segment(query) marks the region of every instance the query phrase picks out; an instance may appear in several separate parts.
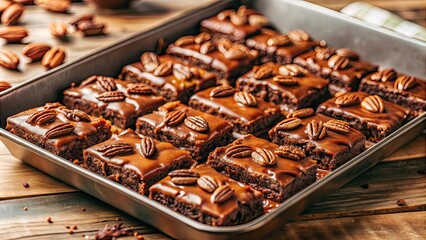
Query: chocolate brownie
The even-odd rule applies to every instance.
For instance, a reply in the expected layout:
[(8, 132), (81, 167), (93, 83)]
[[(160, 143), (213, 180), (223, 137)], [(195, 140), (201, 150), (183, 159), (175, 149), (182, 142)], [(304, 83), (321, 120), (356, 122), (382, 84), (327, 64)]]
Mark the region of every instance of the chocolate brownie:
[(207, 163), (219, 172), (233, 179), (243, 183), (248, 184), (255, 189), (261, 191), (265, 197), (274, 201), (282, 202), (309, 185), (316, 181), (316, 166), (315, 161), (282, 148), (275, 144), (263, 139), (257, 138), (252, 135), (247, 135), (242, 138), (236, 140), (228, 146), (218, 148), (210, 154)]
[(377, 95), (388, 101), (390, 101), (412, 110), (415, 115), (418, 115), (426, 111), (426, 80), (403, 74), (399, 74), (392, 69), (383, 69), (383, 70), (373, 73), (367, 76), (361, 81), (360, 90), (372, 94)]
[(255, 66), (252, 70), (241, 77), (236, 82), (236, 89), (249, 92), (262, 99), (280, 106), (283, 111), (292, 111), (303, 108), (310, 107), (314, 107), (328, 97), (328, 80), (315, 76), (299, 65), (293, 64), (282, 65), (273, 63), (266, 63), (260, 66)]
[(142, 54), (141, 61), (123, 67), (120, 78), (132, 82), (145, 84), (151, 87), (162, 96), (163, 96), (169, 101), (179, 100), (184, 103), (186, 103), (192, 94), (200, 90), (216, 85), (216, 75), (200, 68), (186, 64), (169, 55), (157, 56), (155, 53), (147, 52)]
[(314, 110), (308, 108), (296, 111), (288, 115), (286, 119), (280, 122), (269, 131), (269, 135), (273, 142), (280, 145), (291, 148), (296, 147), (303, 151), (300, 153), (317, 161), (317, 166), (322, 169), (329, 170), (333, 170), (345, 163), (365, 150), (365, 136), (360, 132), (350, 127), (348, 123), (331, 118), (321, 114), (314, 114)]
[(47, 103), (45, 106), (31, 109), (7, 118), (7, 124), (6, 129), (12, 133), (59, 156), (71, 161), (83, 159), (83, 149), (87, 148), (98, 143), (106, 140), (111, 137), (111, 125), (101, 117), (99, 118), (92, 117), (81, 111), (68, 109), (58, 103)]
[(63, 103), (68, 107), (72, 109), (78, 109), (95, 116), (102, 116), (116, 126), (123, 129), (129, 127), (134, 126), (136, 119), (140, 116), (151, 112), (166, 101), (163, 97), (156, 95), (153, 89), (144, 85), (131, 83), (130, 82), (101, 76), (92, 76), (84, 81), (77, 87), (72, 87), (64, 91)]
[(238, 92), (233, 88), (228, 85), (223, 85), (217, 87), (206, 89), (195, 94), (190, 98), (189, 105), (194, 108), (199, 110), (222, 118), (227, 120), (233, 124), (235, 132), (243, 134), (253, 134), (257, 136), (261, 136), (273, 126), (278, 121), (282, 118), (282, 115), (279, 107), (270, 103), (264, 101), (247, 92), (242, 91)]
[(209, 18), (201, 21), (201, 30), (211, 33), (214, 39), (226, 39), (230, 40), (234, 42), (238, 42), (243, 43), (246, 38), (258, 33), (261, 27), (268, 24), (268, 19), (264, 16), (252, 9), (250, 9), (244, 6), (240, 6), (237, 10), (227, 9), (221, 12), (215, 16)]
[(188, 170), (179, 170), (169, 173), (169, 176), (154, 185), (150, 188), (150, 198), (172, 209), (173, 211), (181, 213), (187, 217), (205, 224), (216, 226), (225, 226), (241, 224), (252, 220), (262, 215), (264, 211), (262, 205), (263, 197), (261, 193), (244, 184), (240, 183), (220, 174), (210, 167), (203, 164)]
[(333, 94), (337, 92), (347, 92), (357, 90), (361, 79), (366, 75), (377, 70), (377, 65), (361, 60), (360, 59), (359, 54), (350, 49), (342, 48), (336, 50), (328, 47), (323, 48), (319, 47), (314, 50), (301, 55), (294, 59), (294, 63), (298, 64), (306, 68), (313, 73), (319, 76), (330, 79), (329, 91)]
[[(245, 44), (250, 48), (255, 49), (259, 51), (259, 56), (262, 63), (270, 61), (275, 62), (282, 64), (288, 64), (292, 62), (295, 57), (308, 51), (319, 45), (320, 43), (312, 40), (309, 34), (308, 34), (302, 30), (295, 30), (291, 31), (286, 34), (282, 34), (274, 30), (267, 28), (262, 28), (261, 33), (251, 37), (246, 40)], [(325, 41), (321, 41), (321, 44), (325, 44)]]
[(140, 136), (130, 129), (127, 129), (119, 135), (115, 135), (109, 140), (91, 147), (84, 151), (84, 163), (85, 167), (94, 172), (119, 183), (141, 194), (148, 194), (148, 190), (150, 186), (164, 178), (170, 172), (177, 169), (188, 168), (192, 166), (194, 162), (187, 151), (177, 149), (172, 144), (160, 141), (144, 136)]
[(187, 150), (195, 160), (200, 161), (206, 158), (209, 152), (216, 147), (228, 144), (232, 138), (232, 126), (227, 121), (209, 114), (199, 111), (180, 103), (179, 101), (167, 103), (151, 114), (139, 117), (136, 124), (138, 133), (158, 139), (162, 141), (168, 142), (181, 149)]
[(219, 79), (224, 79), (232, 83), (240, 76), (251, 68), (256, 61), (259, 53), (255, 50), (251, 50), (246, 46), (242, 44), (231, 43), (229, 40), (222, 40), (213, 42), (209, 33), (203, 32), (196, 36), (183, 36), (167, 47), (167, 53), (171, 54), (182, 60), (212, 72), (216, 74)]
[(366, 136), (367, 140), (374, 142), (378, 142), (390, 134), (404, 124), (411, 116), (411, 111), (396, 104), (382, 99), (381, 97), (363, 92), (353, 92), (344, 94), (326, 101), (319, 106), (317, 110), (320, 113), (348, 122), (350, 126), (362, 132)]

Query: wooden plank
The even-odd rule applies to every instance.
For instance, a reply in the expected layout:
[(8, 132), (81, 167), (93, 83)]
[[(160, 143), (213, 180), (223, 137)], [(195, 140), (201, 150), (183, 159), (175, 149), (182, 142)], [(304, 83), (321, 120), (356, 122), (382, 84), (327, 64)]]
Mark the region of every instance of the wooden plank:
[(410, 160), (410, 159), (426, 157), (426, 134), (421, 134), (416, 138), (405, 145), (403, 146), (392, 154), (384, 159), (383, 161), (393, 161)]

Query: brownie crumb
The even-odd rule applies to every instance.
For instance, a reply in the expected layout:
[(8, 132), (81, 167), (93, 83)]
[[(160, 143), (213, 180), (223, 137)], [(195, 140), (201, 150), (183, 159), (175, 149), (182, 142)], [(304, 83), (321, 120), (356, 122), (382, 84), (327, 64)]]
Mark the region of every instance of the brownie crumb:
[(27, 211), (29, 209), (26, 207), (24, 207), (24, 211)]
[(119, 217), (118, 217), (114, 220), (119, 221), (123, 220)]
[(79, 165), (79, 159), (78, 161), (77, 159), (73, 161), (74, 164)]
[(400, 200), (396, 200), (398, 201), (396, 202), (398, 206), (407, 206), (407, 204), (404, 199), (398, 199)]
[(419, 169), (417, 172), (417, 173), (422, 175), (426, 175), (426, 168), (422, 168), (424, 169)]
[(369, 184), (362, 184), (359, 186), (365, 189), (368, 189), (369, 188)]
[(82, 209), (82, 212), (85, 212), (86, 210), (86, 208), (84, 206)]
[(73, 230), (77, 230), (78, 229), (76, 225), (73, 225), (72, 228)]
[(74, 232), (71, 228), (68, 232), (69, 235), (70, 233), (70, 235), (74, 233)]
[(53, 222), (51, 217), (48, 217), (47, 220), (48, 223), (53, 223)]
[(24, 182), (23, 185), (24, 188), (29, 188), (31, 186), (26, 182)]
[(70, 229), (70, 226), (65, 226), (65, 228)]
[(117, 238), (123, 236), (131, 236), (133, 235), (133, 231), (132, 228), (128, 228), (122, 227), (122, 224), (124, 223), (119, 223), (112, 226), (110, 226), (106, 225), (105, 228), (104, 228), (100, 230), (96, 233), (95, 238), (97, 240), (108, 240)]

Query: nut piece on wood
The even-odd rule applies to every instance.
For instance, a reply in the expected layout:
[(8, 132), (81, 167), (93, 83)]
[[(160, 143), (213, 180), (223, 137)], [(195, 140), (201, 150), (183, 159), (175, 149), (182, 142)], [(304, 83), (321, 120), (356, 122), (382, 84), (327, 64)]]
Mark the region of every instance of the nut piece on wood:
[(77, 25), (79, 24), (86, 21), (93, 21), (94, 17), (94, 15), (90, 13), (85, 13), (87, 14), (76, 15), (67, 20), (67, 23), (75, 27), (79, 26)]
[(35, 0), (35, 4), (45, 9), (46, 10), (54, 12), (65, 12), (69, 10), (71, 6), (71, 0)]
[(54, 22), (49, 25), (49, 32), (55, 37), (63, 39), (68, 35), (68, 26), (66, 23), (60, 22)]
[(22, 51), (22, 55), (26, 56), (28, 58), (33, 62), (41, 60), (43, 57), (51, 48), (49, 45), (42, 43), (34, 43), (26, 45)]
[(20, 4), (16, 3), (11, 5), (5, 9), (1, 16), (1, 22), (5, 25), (14, 25), (18, 23), (24, 11), (24, 7)]
[(0, 65), (6, 68), (16, 70), (18, 67), (20, 61), (18, 55), (14, 52), (10, 50), (7, 50), (3, 49), (1, 50), (0, 51)]
[(1, 38), (5, 39), (7, 43), (19, 43), (25, 38), (28, 36), (28, 32), (26, 28), (22, 27), (14, 26), (13, 27), (9, 27), (1, 28), (0, 31), (0, 38)]
[(12, 1), (0, 1), (0, 15), (2, 15), (5, 10), (14, 3), (10, 2)]
[(94, 36), (103, 35), (105, 34), (104, 29), (105, 31), (105, 24), (97, 22), (91, 21), (83, 21), (77, 25), (77, 29), (81, 31), (85, 37), (90, 36)]
[(51, 69), (63, 64), (66, 56), (65, 50), (56, 46), (48, 51), (47, 52), (43, 57), (41, 63), (42, 65), (48, 69)]

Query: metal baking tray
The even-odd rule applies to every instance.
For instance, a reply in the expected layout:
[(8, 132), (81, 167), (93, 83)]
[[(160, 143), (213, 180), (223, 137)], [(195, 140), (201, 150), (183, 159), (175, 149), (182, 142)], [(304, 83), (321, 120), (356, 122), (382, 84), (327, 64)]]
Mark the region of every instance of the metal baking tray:
[[(213, 15), (226, 8), (235, 7), (239, 2), (227, 0), (218, 2), (210, 6), (165, 24), (155, 29), (135, 35), (120, 43), (93, 54), (83, 59), (69, 62), (54, 70), (48, 75), (33, 79), (19, 86), (13, 92), (0, 96), (0, 138), (15, 157), (34, 167), (111, 205), (155, 227), (174, 238), (183, 239), (234, 239), (238, 237), (245, 239), (259, 239), (279, 227), (311, 205), (356, 177), (374, 165), (386, 156), (414, 138), (426, 128), (426, 114), (419, 116), (358, 156), (342, 166), (323, 179), (306, 188), (284, 202), (275, 210), (247, 223), (235, 226), (223, 227), (214, 227), (194, 221), (148, 198), (76, 165), (12, 134), (4, 129), (7, 117), (27, 109), (42, 105), (47, 102), (60, 101), (62, 91), (75, 81), (80, 81), (94, 74), (116, 76), (124, 65), (137, 61), (142, 52), (153, 50), (159, 38), (164, 38), (170, 42), (182, 35), (190, 34), (196, 31), (201, 20)], [(297, 28), (305, 29), (318, 39), (325, 39), (332, 46), (340, 47), (347, 46), (359, 51), (363, 58), (385, 66), (397, 66), (398, 70), (422, 77), (426, 76), (423, 63), (426, 52), (425, 45), (420, 41), (402, 38), (398, 34), (370, 26), (365, 26), (362, 22), (307, 2), (287, 0), (257, 0), (250, 4), (263, 13), (282, 31)]]

